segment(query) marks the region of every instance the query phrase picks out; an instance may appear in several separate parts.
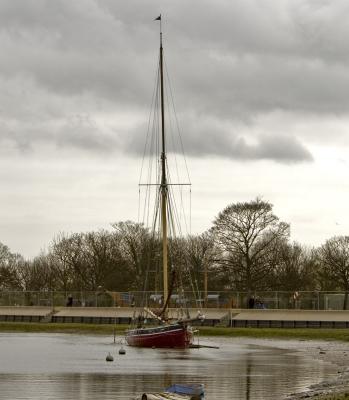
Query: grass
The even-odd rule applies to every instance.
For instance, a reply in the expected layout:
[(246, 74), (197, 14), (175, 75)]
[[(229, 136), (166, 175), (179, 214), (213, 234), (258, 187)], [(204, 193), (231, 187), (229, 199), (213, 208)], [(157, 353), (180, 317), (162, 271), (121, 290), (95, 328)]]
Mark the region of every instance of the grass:
[[(200, 336), (240, 337), (265, 338), (288, 339), (325, 340), (332, 340), (349, 342), (349, 329), (304, 329), (264, 328), (236, 328), (214, 327), (199, 327)], [(45, 332), (64, 333), (87, 334), (114, 334), (114, 328), (117, 334), (123, 334), (128, 327), (127, 325), (99, 324), (65, 323), (38, 323), (16, 322), (0, 322), (0, 332)]]
[(349, 329), (314, 329), (308, 328), (304, 329), (298, 328), (291, 329), (279, 328), (220, 328), (200, 327), (200, 335), (205, 336), (214, 336), (237, 337), (269, 338), (288, 339), (297, 339), (320, 340), (333, 340), (349, 342)]
[(96, 334), (114, 334), (114, 329), (117, 334), (122, 334), (129, 327), (126, 325), (100, 324), (65, 323), (37, 323), (15, 322), (0, 322), (0, 332), (39, 332), (48, 333), (50, 332), (55, 333)]

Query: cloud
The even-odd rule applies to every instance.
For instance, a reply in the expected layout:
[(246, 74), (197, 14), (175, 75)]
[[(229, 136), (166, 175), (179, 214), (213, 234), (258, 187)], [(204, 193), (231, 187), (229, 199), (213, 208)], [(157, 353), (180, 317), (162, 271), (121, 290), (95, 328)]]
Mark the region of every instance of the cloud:
[(245, 144), (246, 158), (257, 159), (268, 159), (287, 163), (306, 162), (313, 161), (313, 157), (309, 150), (295, 138), (291, 136), (279, 136), (265, 135), (260, 137), (257, 145), (247, 146)]
[[(206, 116), (198, 116), (194, 114), (183, 114), (179, 117), (183, 123), (183, 129), (179, 131), (174, 129), (175, 121), (166, 125), (166, 146), (168, 152), (180, 154), (184, 151), (187, 156), (196, 157), (222, 157), (234, 160), (273, 160), (277, 162), (286, 163), (309, 162), (314, 160), (310, 151), (296, 137), (279, 132), (255, 134), (251, 137), (245, 137), (238, 132), (242, 130), (242, 124), (233, 125), (226, 121), (222, 121)], [(123, 145), (127, 153), (139, 155), (145, 154), (154, 154), (158, 145), (157, 130), (146, 135), (147, 128), (142, 124), (132, 131)]]
[[(349, 86), (348, 17), (349, 5), (348, 0), (233, 0), (73, 0), (1, 0), (0, 5), (0, 46), (3, 54), (0, 65), (0, 175), (3, 191), (1, 207), (2, 240), (17, 252), (19, 246), (32, 255), (58, 231), (97, 229), (112, 220), (134, 219), (137, 213), (135, 202), (140, 160), (143, 153), (148, 117), (158, 60), (159, 26), (153, 19), (161, 12), (163, 16), (164, 50), (185, 151), (197, 190), (193, 218), (197, 231), (207, 229), (211, 217), (231, 201), (247, 201), (261, 194), (279, 207), (283, 220), (292, 222), (292, 214), (317, 219), (318, 225), (305, 223), (297, 229), (307, 241), (330, 235), (324, 210), (330, 202), (338, 215), (328, 216), (328, 220), (339, 220), (345, 213), (348, 188), (342, 183), (349, 180), (342, 162), (348, 162)], [(181, 150), (181, 145), (171, 127), (175, 128), (175, 121), (166, 113), (169, 160)], [(276, 169), (261, 160), (270, 160), (279, 164)]]
[(254, 139), (254, 143), (250, 143), (243, 137), (234, 138), (223, 135), (219, 140), (213, 140), (206, 141), (206, 136), (204, 136), (201, 142), (191, 145), (186, 153), (191, 156), (208, 156), (225, 157), (234, 160), (252, 161), (261, 160), (271, 160), (283, 163), (289, 163), (308, 162), (313, 161), (313, 157), (310, 151), (295, 138), (291, 136), (287, 136), (261, 135)]
[(70, 117), (58, 130), (56, 134), (56, 143), (58, 147), (67, 148), (73, 148), (83, 150), (89, 152), (94, 152), (99, 153), (102, 155), (112, 152), (118, 149), (117, 141), (116, 138), (110, 135), (106, 131), (101, 129), (93, 119), (88, 115), (76, 115)]
[[(255, 125), (277, 109), (294, 117), (334, 115), (347, 115), (349, 107), (348, 89), (349, 85), (348, 54), (344, 39), (349, 33), (345, 19), (349, 6), (345, 1), (332, 2), (299, 0), (260, 2), (252, 0), (218, 1), (196, 0), (189, 3), (182, 0), (176, 2), (155, 0), (126, 2), (111, 0), (56, 0), (28, 0), (22, 3), (5, 0), (0, 3), (0, 45), (5, 55), (0, 66), (0, 89), (6, 88), (8, 96), (2, 96), (1, 122), (5, 128), (0, 135), (0, 140), (14, 143), (17, 150), (34, 149), (40, 141), (50, 142), (60, 148), (71, 147), (94, 153), (132, 148), (136, 154), (141, 153), (143, 140), (137, 132), (140, 128), (139, 114), (146, 122), (157, 62), (158, 24), (152, 20), (161, 11), (164, 16), (164, 37), (166, 62), (171, 78), (177, 110), (184, 118), (180, 122), (187, 135), (186, 140), (190, 154), (224, 156), (233, 155), (242, 159), (311, 160), (305, 138), (281, 128), (277, 134), (277, 143), (288, 142), (288, 154), (268, 141), (276, 132), (263, 129), (263, 141)], [(98, 116), (103, 112), (106, 120), (113, 120), (113, 114), (128, 113), (130, 124), (126, 130), (116, 124), (107, 128)], [(74, 115), (88, 115), (91, 122), (73, 126), (69, 122)], [(192, 114), (205, 117), (206, 126), (187, 121)], [(251, 128), (247, 136), (237, 131)], [(254, 136), (254, 144), (248, 144), (248, 136)], [(21, 86), (26, 90), (21, 102)]]
[(120, 102), (145, 106), (148, 102), (152, 84), (153, 68), (156, 64), (157, 26), (149, 14), (152, 5), (155, 12), (162, 7), (168, 11), (168, 20), (165, 13), (165, 52), (168, 56), (169, 69), (175, 74), (181, 104), (195, 106), (201, 110), (233, 117), (250, 112), (257, 113), (278, 108), (328, 112), (344, 112), (348, 105), (346, 93), (349, 79), (346, 65), (348, 58), (343, 38), (349, 34), (343, 19), (349, 6), (340, 0), (334, 4), (323, 2), (286, 1), (281, 5), (277, 1), (259, 4), (252, 0), (211, 2), (199, 0), (201, 12), (197, 13), (198, 0), (185, 5), (181, 0), (175, 5), (153, 1), (149, 4), (137, 1), (131, 3), (87, 0), (83, 1), (27, 1), (21, 4), (8, 0), (2, 2), (0, 9), (1, 34), (0, 42), (6, 55), (0, 68), (0, 73), (7, 77), (22, 74), (33, 77), (40, 85), (66, 96), (88, 92)]

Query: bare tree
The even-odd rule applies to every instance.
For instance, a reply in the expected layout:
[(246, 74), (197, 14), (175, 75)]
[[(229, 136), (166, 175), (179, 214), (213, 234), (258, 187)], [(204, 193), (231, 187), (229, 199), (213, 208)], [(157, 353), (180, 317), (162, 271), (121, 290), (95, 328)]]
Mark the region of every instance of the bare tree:
[(335, 283), (337, 289), (345, 291), (343, 306), (343, 310), (347, 310), (347, 304), (349, 288), (349, 236), (337, 236), (325, 241), (327, 242), (318, 249), (318, 255), (322, 272), (326, 275), (328, 279)]
[(316, 260), (313, 249), (306, 248), (298, 243), (289, 243), (285, 240), (281, 240), (273, 252), (270, 253), (270, 265), (274, 264), (273, 273), (270, 280), (270, 289), (275, 290), (297, 291), (302, 290), (316, 290)]
[(0, 290), (16, 289), (20, 289), (20, 283), (19, 278), (17, 272), (18, 264), (24, 260), (20, 254), (12, 253), (8, 247), (0, 242)]
[[(115, 289), (114, 284), (116, 283), (114, 279), (119, 268), (124, 266), (124, 262), (121, 255), (120, 243), (121, 239), (120, 235), (116, 233), (111, 233), (104, 230), (96, 232), (90, 232), (83, 235), (83, 266), (84, 270), (80, 271), (87, 277), (90, 290), (95, 290), (100, 286), (106, 289)], [(124, 271), (126, 276), (126, 271)]]
[(51, 247), (50, 251), (54, 259), (53, 262), (53, 266), (57, 279), (59, 289), (66, 291), (81, 288), (85, 288), (85, 284), (87, 287), (88, 278), (82, 273), (83, 269), (82, 248), (82, 234), (75, 233), (69, 236), (67, 234), (61, 233), (54, 238)]
[[(204, 234), (194, 236), (194, 235), (188, 237), (186, 241), (186, 257), (191, 280), (194, 284), (197, 291), (203, 292), (206, 297), (209, 289), (208, 284), (209, 281), (212, 287), (216, 281), (215, 277), (210, 274), (216, 271), (214, 268), (215, 267), (217, 255), (217, 249), (213, 237), (209, 232), (202, 233)], [(210, 275), (210, 279), (208, 279), (209, 275)]]
[(40, 255), (36, 257), (32, 260), (24, 260), (18, 265), (17, 272), (23, 290), (28, 291), (53, 290), (56, 288), (56, 277), (52, 262), (52, 258), (50, 254), (41, 253)]
[(244, 290), (250, 291), (262, 288), (265, 283), (265, 279), (271, 271), (272, 266), (270, 265), (269, 252), (275, 249), (276, 243), (283, 238), (288, 238), (289, 234), (289, 225), (283, 222), (280, 222), (278, 217), (272, 213), (272, 205), (268, 202), (263, 201), (259, 198), (249, 202), (232, 204), (225, 208), (214, 221), (212, 230), (215, 240), (221, 251), (218, 261), (221, 266), (231, 273), (235, 287)]
[(125, 264), (129, 269), (134, 277), (133, 286), (134, 289), (139, 290), (143, 289), (145, 284), (145, 280), (148, 276), (150, 264), (154, 263), (155, 254), (157, 247), (156, 241), (150, 234), (148, 229), (143, 226), (144, 225), (130, 221), (114, 223), (112, 225), (120, 235), (120, 248), (122, 256), (125, 260)]

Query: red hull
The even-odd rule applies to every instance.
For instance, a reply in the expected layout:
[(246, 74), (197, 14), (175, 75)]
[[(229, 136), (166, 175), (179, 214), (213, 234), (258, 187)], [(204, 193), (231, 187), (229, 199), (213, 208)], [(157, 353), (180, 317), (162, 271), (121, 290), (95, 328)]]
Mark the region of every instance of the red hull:
[(188, 348), (192, 343), (192, 331), (186, 326), (178, 324), (174, 325), (169, 325), (152, 328), (148, 328), (134, 329), (127, 331), (126, 338), (127, 343), (131, 346), (165, 348)]

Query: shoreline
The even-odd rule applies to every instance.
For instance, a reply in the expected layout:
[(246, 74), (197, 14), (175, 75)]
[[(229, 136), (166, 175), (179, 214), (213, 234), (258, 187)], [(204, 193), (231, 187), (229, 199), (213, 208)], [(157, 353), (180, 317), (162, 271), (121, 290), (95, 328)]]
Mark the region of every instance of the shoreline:
[[(344, 400), (349, 399), (349, 347), (347, 343), (343, 341), (332, 340), (302, 339), (293, 338), (290, 340), (285, 340), (285, 338), (252, 338), (251, 335), (249, 343), (259, 345), (264, 345), (291, 351), (299, 352), (309, 357), (318, 361), (333, 364), (337, 369), (337, 375), (332, 376), (319, 382), (309, 385), (304, 391), (290, 393), (282, 400), (301, 400), (305, 399), (328, 400)], [(241, 337), (242, 340), (246, 341), (246, 337)]]
[[(316, 360), (333, 363), (338, 369), (338, 375), (322, 382), (310, 385), (308, 389), (302, 392), (289, 394), (284, 400), (316, 399), (321, 400), (344, 400), (349, 398), (349, 344), (349, 329), (307, 329), (249, 328), (197, 327), (200, 332), (200, 336), (250, 339), (270, 346), (302, 352)], [(127, 325), (102, 325), (67, 323), (36, 323), (14, 322), (0, 322), (0, 333), (13, 332), (30, 333), (58, 333), (75, 334), (118, 335), (123, 334), (128, 327)]]
[(286, 400), (316, 399), (321, 400), (340, 400), (349, 398), (349, 348), (347, 343), (338, 341), (324, 341), (303, 341), (305, 342), (299, 341), (297, 350), (319, 361), (331, 363), (337, 367), (337, 375), (333, 377), (311, 385), (305, 391), (297, 393), (293, 393), (286, 397)]
[[(308, 328), (243, 328), (217, 327), (197, 326), (192, 327), (199, 331), (199, 336), (220, 337), (247, 337), (259, 339), (312, 340), (318, 340), (344, 342), (349, 342), (349, 329), (330, 329)], [(0, 322), (0, 332), (40, 332), (88, 334), (103, 334), (124, 333), (129, 327), (129, 325), (123, 324), (101, 324), (77, 323), (35, 322)]]

